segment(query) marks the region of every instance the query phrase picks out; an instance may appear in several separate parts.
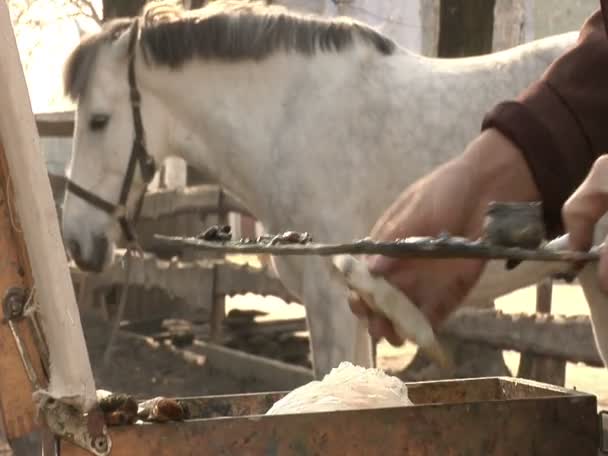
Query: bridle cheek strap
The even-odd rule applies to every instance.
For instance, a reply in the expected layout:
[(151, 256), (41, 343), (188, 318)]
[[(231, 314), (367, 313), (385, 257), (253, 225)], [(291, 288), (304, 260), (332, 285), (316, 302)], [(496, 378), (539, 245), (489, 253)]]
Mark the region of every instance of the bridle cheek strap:
[[(139, 30), (138, 19), (135, 19), (130, 30), (128, 50), (129, 55), (128, 72), (129, 93), (133, 119), (134, 137), (130, 156), (121, 190), (118, 204), (111, 203), (76, 184), (68, 179), (66, 189), (70, 192), (113, 217), (117, 219), (126, 241), (133, 244), (136, 240), (135, 231), (128, 219), (126, 208), (129, 195), (132, 186), (136, 168), (139, 164), (140, 173), (147, 188), (156, 171), (156, 166), (153, 158), (147, 151), (145, 140), (145, 134), (140, 110), (141, 104), (141, 96), (136, 83), (134, 66), (135, 58), (135, 45), (137, 41)], [(136, 223), (142, 209), (146, 188), (145, 187), (142, 195), (138, 198), (132, 223)]]

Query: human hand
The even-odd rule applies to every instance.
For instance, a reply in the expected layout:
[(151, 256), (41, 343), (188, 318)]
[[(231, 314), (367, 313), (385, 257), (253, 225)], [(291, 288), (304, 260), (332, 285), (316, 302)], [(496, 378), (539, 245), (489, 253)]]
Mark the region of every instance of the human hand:
[[(483, 221), (488, 204), (493, 201), (530, 201), (538, 199), (539, 195), (526, 164), (519, 150), (496, 130), (487, 130), (471, 143), (462, 155), (436, 169), (407, 188), (386, 211), (374, 226), (369, 236), (376, 240), (387, 241), (413, 236), (436, 236), (443, 232), (473, 240), (481, 236)], [(414, 304), (418, 305), (435, 329), (461, 304), (477, 281), (483, 270), (485, 262), (479, 260), (461, 259), (403, 259), (378, 256), (366, 258), (371, 274), (382, 276), (405, 294)], [(393, 345), (399, 345), (403, 343), (388, 320), (380, 315), (373, 313), (360, 297), (352, 295), (349, 299), (350, 308), (357, 317), (367, 319), (370, 334), (376, 339), (384, 338)]]
[[(595, 225), (608, 210), (608, 155), (602, 155), (595, 162), (586, 178), (583, 182), (565, 203), (562, 212), (565, 227), (569, 235), (570, 247), (575, 250), (588, 250), (592, 245)], [(603, 248), (598, 266), (599, 282), (603, 291), (608, 292), (608, 249)]]

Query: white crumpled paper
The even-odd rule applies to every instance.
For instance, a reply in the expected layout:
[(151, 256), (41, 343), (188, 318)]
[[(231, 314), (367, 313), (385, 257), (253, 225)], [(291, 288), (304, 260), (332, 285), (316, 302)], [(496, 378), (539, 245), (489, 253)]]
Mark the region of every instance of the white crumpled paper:
[(413, 405), (409, 398), (407, 386), (398, 378), (386, 374), (380, 369), (368, 369), (343, 361), (339, 366), (335, 368), (320, 381), (313, 381), (292, 391), (278, 401), (267, 411), (266, 415), (290, 414), (347, 410), (379, 408), (408, 406)]

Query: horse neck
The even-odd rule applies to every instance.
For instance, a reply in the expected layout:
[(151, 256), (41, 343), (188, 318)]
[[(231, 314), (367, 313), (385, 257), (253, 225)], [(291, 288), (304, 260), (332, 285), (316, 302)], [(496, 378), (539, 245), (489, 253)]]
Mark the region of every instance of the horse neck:
[(313, 57), (294, 54), (281, 54), (258, 61), (223, 62), (199, 60), (185, 64), (177, 71), (161, 67), (142, 67), (142, 83), (159, 97), (179, 124), (180, 133), (175, 135), (173, 147), (190, 165), (208, 172), (224, 187), (240, 198), (254, 212), (268, 212), (271, 208), (264, 202), (272, 198), (272, 174), (277, 171), (277, 163), (284, 160), (290, 152), (278, 146), (276, 140), (283, 130), (302, 120), (299, 116), (302, 107), (315, 103), (317, 112), (323, 112), (325, 103), (335, 103), (335, 100), (323, 98), (320, 94), (329, 89), (333, 96), (339, 97), (340, 89), (334, 89), (345, 84), (361, 60), (371, 52), (355, 48), (341, 53), (321, 53)]

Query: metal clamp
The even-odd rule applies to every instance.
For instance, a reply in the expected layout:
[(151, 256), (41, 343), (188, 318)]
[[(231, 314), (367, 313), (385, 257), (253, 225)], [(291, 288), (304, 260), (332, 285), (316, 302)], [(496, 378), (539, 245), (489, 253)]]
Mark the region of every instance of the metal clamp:
[(76, 407), (65, 401), (55, 399), (44, 392), (39, 391), (33, 394), (37, 400), (40, 412), (46, 425), (54, 435), (63, 439), (98, 456), (109, 456), (112, 446), (111, 439), (107, 432), (103, 414), (98, 407), (85, 414)]
[(7, 290), (2, 303), (3, 309), (3, 323), (6, 323), (11, 320), (17, 320), (23, 318), (24, 314), (27, 297), (26, 289), (18, 287), (12, 287)]

